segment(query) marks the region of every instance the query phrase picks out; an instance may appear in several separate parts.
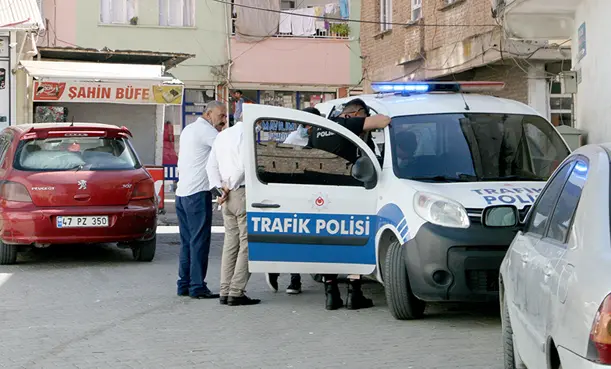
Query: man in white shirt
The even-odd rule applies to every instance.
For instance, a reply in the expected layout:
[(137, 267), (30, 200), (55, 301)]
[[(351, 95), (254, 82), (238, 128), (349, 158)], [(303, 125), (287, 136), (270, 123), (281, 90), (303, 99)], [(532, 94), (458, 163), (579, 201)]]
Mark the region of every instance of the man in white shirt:
[[(308, 144), (309, 136), (312, 129), (311, 125), (304, 125), (300, 124), (297, 129), (289, 134), (283, 143), (298, 146), (304, 147)], [(318, 115), (321, 115), (319, 110), (313, 107), (304, 108), (303, 111)]]
[(211, 293), (205, 281), (207, 270), (211, 237), (212, 215), (212, 198), (206, 168), (212, 146), (218, 134), (227, 123), (227, 111), (224, 104), (216, 100), (207, 104), (204, 114), (194, 122), (186, 126), (181, 133), (178, 163), (179, 180), (176, 192), (176, 211), (178, 216), (181, 245), (179, 268), (179, 279), (177, 283), (177, 295), (200, 299), (218, 298), (218, 294)]
[[(313, 127), (309, 125), (300, 125), (298, 129), (289, 134), (283, 143), (303, 147), (307, 145), (309, 140), (309, 136)], [(290, 283), (286, 290), (286, 294), (298, 294), (302, 292), (301, 276), (297, 273), (291, 273)], [(266, 281), (268, 285), (274, 292), (278, 292), (278, 283), (279, 273), (266, 273)], [(303, 109), (303, 111), (321, 116), (320, 111), (314, 107), (308, 107)]]
[(243, 158), (243, 144), (242, 140), (243, 124), (240, 117), (235, 125), (222, 131), (218, 136), (213, 146), (207, 168), (211, 186), (222, 190), (224, 195), (218, 198), (218, 203), (222, 205), (225, 233), (221, 264), (221, 271), (220, 304), (233, 306), (258, 304), (261, 300), (248, 298), (244, 292), (250, 276), (248, 269), (248, 251), (245, 185), (245, 174)]

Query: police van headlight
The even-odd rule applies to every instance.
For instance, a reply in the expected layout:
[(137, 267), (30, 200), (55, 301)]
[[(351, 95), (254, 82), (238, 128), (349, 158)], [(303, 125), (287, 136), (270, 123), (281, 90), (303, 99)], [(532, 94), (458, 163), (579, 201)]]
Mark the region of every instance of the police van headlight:
[(453, 228), (469, 228), (470, 222), (466, 210), (461, 204), (457, 202), (439, 195), (430, 193), (418, 192), (414, 198), (414, 208), (417, 214), (425, 220), (436, 225)]

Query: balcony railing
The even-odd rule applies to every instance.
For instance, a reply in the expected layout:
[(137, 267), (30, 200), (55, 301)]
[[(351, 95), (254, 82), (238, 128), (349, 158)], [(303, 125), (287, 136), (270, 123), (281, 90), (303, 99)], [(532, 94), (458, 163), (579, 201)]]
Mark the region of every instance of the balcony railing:
[[(339, 39), (348, 39), (349, 37), (350, 30), (347, 22), (337, 21), (317, 21), (316, 33), (308, 36), (300, 35), (294, 35), (291, 33), (282, 33), (278, 32), (274, 34), (270, 35), (270, 37), (285, 38), (316, 38)], [(232, 20), (232, 35), (235, 35), (235, 24), (236, 20), (235, 16)]]

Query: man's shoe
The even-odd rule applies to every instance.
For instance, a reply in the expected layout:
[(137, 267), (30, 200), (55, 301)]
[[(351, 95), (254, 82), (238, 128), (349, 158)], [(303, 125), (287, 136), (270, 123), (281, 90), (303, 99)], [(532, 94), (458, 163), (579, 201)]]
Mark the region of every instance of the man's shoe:
[(326, 302), (325, 306), (326, 310), (336, 310), (343, 306), (343, 302), (341, 298), (337, 283), (336, 281), (325, 282), (325, 288)]
[(219, 301), (220, 304), (223, 305), (227, 305), (228, 303), (228, 296), (220, 296)]
[(279, 291), (278, 290), (278, 280), (279, 274), (277, 273), (267, 273), (266, 276), (266, 281), (269, 287), (275, 292)]
[(178, 291), (177, 294), (179, 296), (183, 296), (181, 297), (188, 296), (189, 296), (189, 292), (187, 291)]
[(228, 299), (227, 304), (230, 306), (241, 306), (254, 305), (258, 304), (262, 301), (258, 299), (252, 299), (244, 295), (239, 297), (229, 296)]
[(200, 293), (196, 295), (190, 295), (191, 298), (198, 299), (215, 299), (220, 297), (220, 295), (218, 294), (213, 293), (209, 291), (207, 292)]
[(287, 287), (286, 292), (288, 294), (298, 294), (302, 292), (301, 285), (293, 282)]
[(355, 310), (359, 309), (370, 308), (374, 306), (373, 301), (370, 299), (365, 297), (362, 292), (359, 285), (358, 287), (350, 286), (348, 288), (346, 308), (350, 310)]

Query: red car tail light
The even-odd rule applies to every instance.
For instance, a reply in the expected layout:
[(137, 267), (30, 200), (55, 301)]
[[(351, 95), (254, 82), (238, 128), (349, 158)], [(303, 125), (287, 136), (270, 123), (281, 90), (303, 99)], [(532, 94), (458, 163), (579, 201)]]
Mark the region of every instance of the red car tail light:
[(155, 192), (154, 183), (151, 179), (147, 179), (141, 181), (136, 184), (133, 191), (131, 196), (131, 200), (136, 200), (155, 199)]
[(606, 297), (600, 306), (595, 316), (590, 333), (588, 345), (587, 356), (589, 360), (603, 364), (611, 364), (611, 294), (606, 296)]
[(5, 181), (0, 186), (0, 198), (1, 198), (7, 201), (24, 202), (32, 202), (31, 197), (27, 189), (24, 185), (15, 182)]

